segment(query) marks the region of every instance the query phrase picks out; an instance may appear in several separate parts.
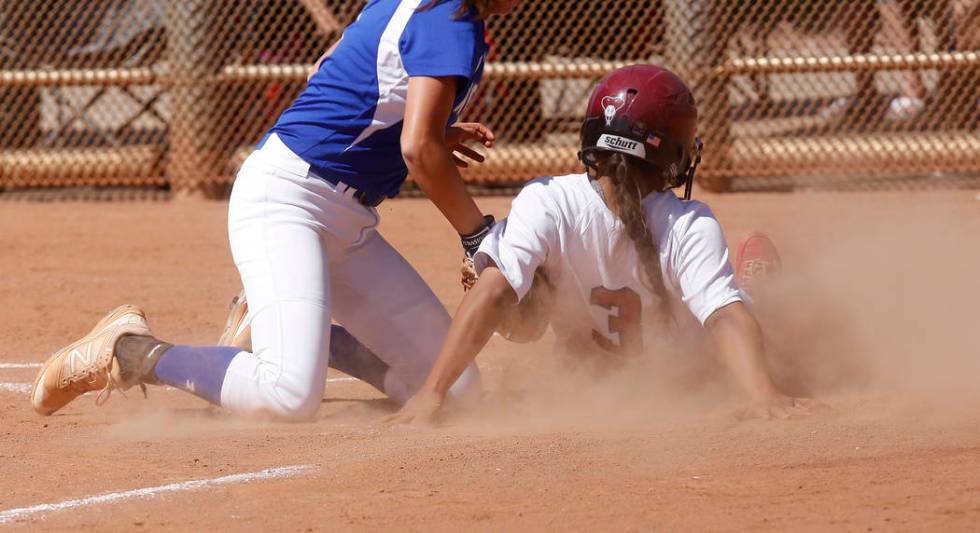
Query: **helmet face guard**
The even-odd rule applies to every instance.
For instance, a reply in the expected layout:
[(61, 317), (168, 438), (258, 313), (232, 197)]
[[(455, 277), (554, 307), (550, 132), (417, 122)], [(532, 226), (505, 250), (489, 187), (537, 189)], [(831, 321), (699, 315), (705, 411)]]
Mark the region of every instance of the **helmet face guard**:
[(581, 147), (580, 158), (589, 170), (597, 166), (597, 152), (619, 152), (646, 163), (663, 181), (662, 191), (685, 185), (685, 199), (689, 199), (695, 172), (701, 157), (702, 142), (695, 137), (697, 118), (697, 111), (692, 94), (677, 76), (665, 69), (651, 65), (633, 65), (616, 71), (600, 82), (593, 93), (581, 131)]

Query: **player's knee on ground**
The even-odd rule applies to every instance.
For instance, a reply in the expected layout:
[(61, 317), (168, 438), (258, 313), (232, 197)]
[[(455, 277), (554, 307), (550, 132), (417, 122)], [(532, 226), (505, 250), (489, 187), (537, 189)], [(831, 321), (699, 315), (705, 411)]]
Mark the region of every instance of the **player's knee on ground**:
[(290, 421), (308, 421), (314, 418), (322, 402), (322, 391), (319, 395), (311, 391), (296, 391), (282, 386), (270, 385), (267, 405), (265, 410), (276, 417)]
[(267, 374), (253, 386), (238, 390), (236, 394), (222, 396), (222, 405), (236, 411), (255, 414), (263, 414), (287, 421), (307, 421), (314, 418), (322, 402), (324, 388), (324, 384), (312, 379), (294, 378), (280, 374)]

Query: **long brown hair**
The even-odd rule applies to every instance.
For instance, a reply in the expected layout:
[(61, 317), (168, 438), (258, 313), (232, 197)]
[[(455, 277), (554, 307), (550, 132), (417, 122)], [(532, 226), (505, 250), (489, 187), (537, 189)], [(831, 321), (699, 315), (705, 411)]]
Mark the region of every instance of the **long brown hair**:
[[(492, 4), (493, 0), (462, 0), (461, 6), (454, 15), (454, 18), (461, 19), (467, 16), (474, 7), (477, 8), (478, 14), (480, 14), (488, 12), (488, 7)], [(418, 11), (423, 11), (431, 9), (442, 3), (446, 2), (451, 0), (430, 0), (430, 1), (422, 5), (418, 9)]]
[(667, 291), (663, 281), (659, 250), (647, 221), (642, 204), (641, 188), (637, 179), (646, 175), (658, 175), (644, 163), (635, 162), (622, 153), (613, 152), (603, 154), (597, 159), (598, 175), (612, 178), (614, 199), (617, 214), (624, 225), (627, 237), (632, 241), (645, 274), (646, 280), (641, 280), (659, 299), (658, 308), (661, 314), (660, 319), (670, 321), (671, 314)]

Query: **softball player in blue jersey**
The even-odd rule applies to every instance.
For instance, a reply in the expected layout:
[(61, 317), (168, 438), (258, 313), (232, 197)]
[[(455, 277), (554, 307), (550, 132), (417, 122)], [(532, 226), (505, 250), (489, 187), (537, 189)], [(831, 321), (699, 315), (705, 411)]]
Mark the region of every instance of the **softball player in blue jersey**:
[[(420, 276), (378, 232), (377, 204), (396, 195), (409, 172), (462, 237), (465, 252), (472, 256), (493, 220), (483, 215), (465, 189), (452, 151), (478, 156), (461, 144), (472, 140), (491, 148), (495, 137), (484, 125), (456, 123), (480, 79), (485, 62), (484, 17), (508, 13), (521, 0), (370, 0), (331, 52), (322, 59), (304, 91), (266, 135), (238, 172), (229, 207), (229, 238), (234, 260), (242, 279), (251, 317), (251, 352), (232, 347), (197, 347), (169, 344), (153, 337), (142, 310), (124, 304), (102, 319), (89, 334), (53, 355), (39, 373), (30, 399), (36, 412), (49, 415), (87, 391), (101, 391), (97, 403), (104, 401), (112, 390), (159, 383), (176, 387), (240, 413), (270, 413), (287, 419), (309, 419), (320, 406), (333, 343), (336, 366), (354, 371), (395, 399), (405, 401), (424, 381), (450, 325), (450, 316)], [(472, 365), (454, 386), (458, 395), (478, 386), (478, 374)], [(345, 328), (330, 327), (333, 319)]]

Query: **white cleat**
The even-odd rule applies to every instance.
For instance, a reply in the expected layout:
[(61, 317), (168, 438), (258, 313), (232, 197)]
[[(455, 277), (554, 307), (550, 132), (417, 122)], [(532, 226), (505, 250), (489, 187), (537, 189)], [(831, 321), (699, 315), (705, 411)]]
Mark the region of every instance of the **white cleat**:
[(48, 359), (36, 378), (31, 395), (31, 402), (35, 411), (42, 415), (51, 415), (79, 396), (88, 392), (101, 391), (95, 403), (102, 405), (114, 388), (128, 388), (118, 375), (115, 362), (115, 345), (123, 335), (152, 335), (142, 309), (132, 305), (122, 305), (101, 319), (87, 335), (57, 352)]
[(244, 290), (242, 290), (232, 301), (230, 305), (230, 311), (222, 334), (218, 341), (218, 346), (229, 346), (238, 348), (244, 351), (251, 352), (252, 347), (251, 342), (251, 326), (250, 328), (251, 317), (248, 313), (248, 306)]

